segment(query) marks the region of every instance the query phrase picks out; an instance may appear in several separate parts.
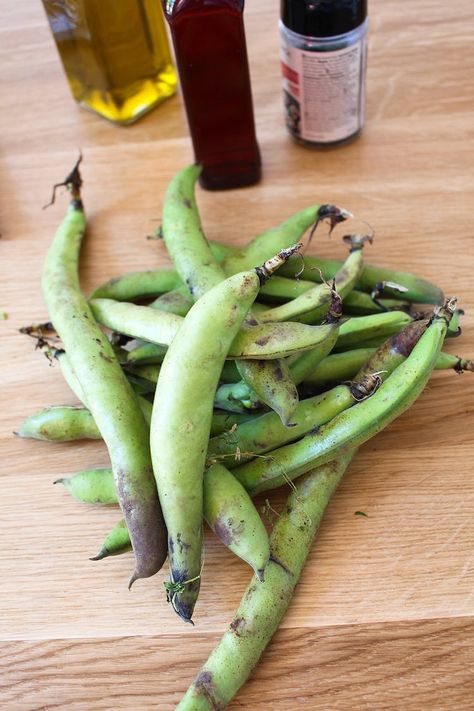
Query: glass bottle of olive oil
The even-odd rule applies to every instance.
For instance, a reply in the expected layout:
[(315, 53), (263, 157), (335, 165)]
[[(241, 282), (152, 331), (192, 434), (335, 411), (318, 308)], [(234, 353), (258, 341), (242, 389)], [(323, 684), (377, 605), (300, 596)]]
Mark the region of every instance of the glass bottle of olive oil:
[(42, 0), (74, 98), (82, 106), (116, 123), (125, 124), (131, 123), (176, 91), (177, 77), (173, 66), (161, 8), (160, 0)]

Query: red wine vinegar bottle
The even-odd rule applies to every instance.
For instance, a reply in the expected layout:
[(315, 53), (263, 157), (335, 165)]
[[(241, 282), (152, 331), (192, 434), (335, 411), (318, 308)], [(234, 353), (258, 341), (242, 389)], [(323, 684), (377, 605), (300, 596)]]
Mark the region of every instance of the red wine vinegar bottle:
[(196, 162), (203, 166), (200, 182), (203, 187), (210, 190), (228, 189), (249, 185), (258, 181), (261, 174), (261, 161), (256, 137), (243, 18), (244, 0), (163, 0), (164, 11), (170, 27), (179, 75)]

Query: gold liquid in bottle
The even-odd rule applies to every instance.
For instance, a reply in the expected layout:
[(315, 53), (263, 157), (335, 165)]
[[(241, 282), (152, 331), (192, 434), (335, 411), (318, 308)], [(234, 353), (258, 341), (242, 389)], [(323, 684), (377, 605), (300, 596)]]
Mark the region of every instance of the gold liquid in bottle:
[(82, 106), (116, 123), (129, 124), (176, 92), (177, 77), (173, 66), (161, 8), (160, 0), (42, 0), (74, 98)]

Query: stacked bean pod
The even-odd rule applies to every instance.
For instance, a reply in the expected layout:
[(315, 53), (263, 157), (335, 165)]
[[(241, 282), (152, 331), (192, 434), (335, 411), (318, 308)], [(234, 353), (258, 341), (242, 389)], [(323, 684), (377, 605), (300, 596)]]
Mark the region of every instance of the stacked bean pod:
[[(358, 448), (407, 409), (420, 395), (434, 369), (474, 370), (474, 362), (441, 352), (446, 337), (459, 333), (459, 311), (437, 286), (411, 274), (365, 265), (364, 252), (371, 236), (352, 234), (343, 237), (349, 251), (345, 262), (298, 256), (301, 239), (325, 220), (332, 228), (352, 215), (330, 204), (312, 205), (238, 249), (206, 241), (194, 194), (200, 167), (190, 166), (176, 174), (165, 196), (161, 234), (174, 267), (126, 274), (99, 286), (88, 300), (81, 292), (78, 277), (80, 245), (86, 226), (78, 163), (65, 181), (72, 199), (46, 258), (42, 284), (51, 322), (23, 330), (37, 337), (42, 351), (58, 360), (65, 379), (83, 405), (50, 407), (29, 416), (20, 428), (20, 436), (52, 441), (103, 439), (110, 454), (111, 468), (87, 470), (59, 480), (77, 501), (95, 504), (119, 504), (124, 515), (100, 546), (94, 561), (133, 550), (136, 565), (130, 581), (155, 574), (168, 558), (170, 575), (165, 585), (167, 598), (181, 619), (191, 623), (203, 574), (203, 520), (234, 553), (253, 567), (254, 575), (230, 627), (195, 679), (178, 708), (183, 709), (223, 709), (245, 681), (285, 613), (326, 506)], [(291, 489), (287, 505), (269, 535), (251, 497), (284, 485)], [(421, 310), (412, 304), (433, 305)]]

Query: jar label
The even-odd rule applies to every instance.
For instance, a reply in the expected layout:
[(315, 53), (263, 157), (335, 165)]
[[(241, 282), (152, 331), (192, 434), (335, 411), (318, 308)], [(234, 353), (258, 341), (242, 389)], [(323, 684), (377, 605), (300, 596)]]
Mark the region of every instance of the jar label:
[(345, 139), (358, 131), (362, 126), (364, 118), (364, 85), (366, 42), (364, 36), (351, 46), (331, 51), (311, 51), (295, 48), (282, 37), (281, 59), (286, 120), (289, 131), (295, 137), (314, 142), (327, 143)]

